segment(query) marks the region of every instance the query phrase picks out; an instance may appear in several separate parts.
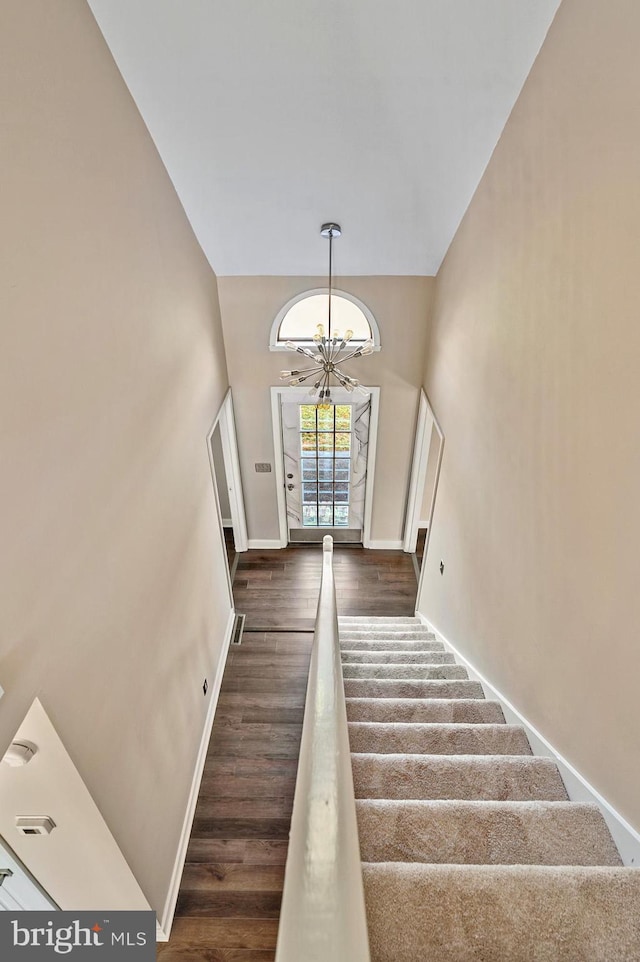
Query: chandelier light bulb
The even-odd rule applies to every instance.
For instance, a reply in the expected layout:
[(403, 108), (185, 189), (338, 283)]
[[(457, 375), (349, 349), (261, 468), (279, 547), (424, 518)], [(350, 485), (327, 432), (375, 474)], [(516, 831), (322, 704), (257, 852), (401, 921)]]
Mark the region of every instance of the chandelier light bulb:
[(325, 329), (323, 324), (319, 323), (317, 326), (317, 334), (320, 339), (324, 338), (325, 334)]
[(343, 340), (345, 343), (349, 342), (353, 336), (353, 330), (349, 329), (344, 333)]
[(372, 354), (374, 349), (373, 342), (370, 340), (364, 342), (361, 351), (362, 356), (367, 356)]
[(288, 350), (297, 351), (298, 349), (298, 345), (294, 342), (290, 340), (289, 340), (285, 342), (285, 346)]
[(318, 333), (316, 333), (313, 337), (313, 341), (317, 344), (321, 342), (323, 340), (323, 336)]
[(292, 371), (282, 370), (279, 376), (281, 380), (285, 380), (289, 379), (292, 375)]

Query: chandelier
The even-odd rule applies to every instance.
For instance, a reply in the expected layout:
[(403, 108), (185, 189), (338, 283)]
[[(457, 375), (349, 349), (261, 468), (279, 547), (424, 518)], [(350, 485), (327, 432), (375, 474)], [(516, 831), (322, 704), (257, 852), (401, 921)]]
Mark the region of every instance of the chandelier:
[[(301, 370), (281, 371), (279, 379), (288, 381), (290, 386), (298, 386), (311, 381), (309, 396), (314, 397), (319, 394), (319, 404), (331, 404), (331, 387), (340, 386), (350, 393), (355, 390), (367, 396), (369, 392), (361, 386), (359, 381), (342, 371), (342, 365), (351, 359), (373, 354), (374, 344), (371, 338), (367, 339), (354, 350), (347, 347), (353, 335), (353, 330), (346, 330), (342, 334), (332, 328), (332, 249), (333, 239), (341, 236), (341, 227), (335, 223), (326, 223), (321, 226), (321, 235), (329, 240), (329, 274), (327, 327), (322, 323), (318, 323), (316, 333), (313, 337), (315, 350), (304, 347), (290, 340), (285, 342), (285, 347), (312, 360), (314, 365)], [(341, 357), (343, 351), (349, 352)]]

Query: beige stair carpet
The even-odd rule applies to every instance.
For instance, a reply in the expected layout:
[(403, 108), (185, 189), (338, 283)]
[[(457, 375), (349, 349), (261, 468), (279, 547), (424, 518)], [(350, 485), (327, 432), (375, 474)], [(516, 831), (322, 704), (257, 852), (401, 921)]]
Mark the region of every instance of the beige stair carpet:
[(344, 683), (346, 697), (423, 698), (483, 698), (482, 686), (477, 682), (469, 680), (411, 679), (383, 679), (347, 678)]
[(362, 721), (349, 723), (350, 746), (353, 753), (401, 753), (425, 754), (531, 755), (531, 749), (526, 735), (521, 726), (465, 724), (425, 723), (404, 722), (392, 724)]
[(411, 663), (407, 664), (373, 663), (359, 664), (343, 663), (343, 678), (348, 679), (360, 678), (369, 679), (469, 679), (465, 667), (455, 664)]
[(417, 651), (409, 650), (399, 651), (391, 650), (391, 651), (380, 648), (373, 652), (358, 650), (342, 650), (342, 661), (352, 665), (364, 663), (382, 663), (391, 664), (398, 663), (407, 664), (411, 663), (426, 664), (454, 664), (455, 660), (453, 654), (438, 650)]
[(521, 864), (621, 866), (621, 859), (608, 832), (603, 830), (603, 817), (595, 805), (566, 802), (532, 801), (383, 800), (357, 800), (359, 834), (362, 859), (367, 862), (401, 861), (450, 864)]
[(504, 722), (504, 717), (501, 706), (496, 702), (476, 698), (470, 699), (460, 698), (454, 699), (432, 698), (364, 698), (352, 697), (346, 699), (348, 721), (393, 722), (425, 722), (494, 724)]
[(569, 801), (557, 765), (549, 758), (534, 757), (523, 727), (506, 724), (500, 704), (485, 699), (483, 690), (416, 619), (340, 618), (340, 640), (372, 962), (640, 962), (640, 869), (624, 867), (598, 807)]
[(374, 652), (378, 650), (389, 650), (391, 645), (393, 651), (444, 651), (444, 645), (440, 642), (426, 638), (419, 638), (415, 639), (405, 638), (398, 639), (383, 637), (372, 639), (364, 637), (344, 639), (344, 648), (351, 650), (360, 650), (370, 652)]

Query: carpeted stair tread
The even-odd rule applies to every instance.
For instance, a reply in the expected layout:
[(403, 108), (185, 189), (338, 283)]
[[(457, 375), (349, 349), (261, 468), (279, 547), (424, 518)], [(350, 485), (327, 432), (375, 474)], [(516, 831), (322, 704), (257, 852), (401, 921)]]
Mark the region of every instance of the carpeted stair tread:
[(418, 679), (468, 679), (468, 673), (464, 667), (456, 664), (451, 665), (425, 664), (383, 664), (371, 663), (367, 664), (343, 664), (343, 678), (348, 679), (358, 678), (371, 679), (401, 679), (405, 680)]
[(346, 697), (423, 698), (484, 698), (484, 693), (480, 682), (466, 680), (444, 680), (438, 679), (426, 680), (378, 679), (345, 679), (344, 684)]
[(372, 962), (437, 962), (627, 962), (640, 960), (640, 870), (626, 868), (534, 866), (481, 866), (435, 865), (393, 862), (389, 863), (362, 863)]
[(485, 700), (483, 689), (418, 619), (340, 618), (340, 643), (372, 962), (631, 962), (640, 962), (640, 869), (625, 869), (598, 806), (570, 802), (555, 761), (533, 756), (524, 727), (506, 724), (500, 703)]
[(346, 698), (348, 721), (399, 722), (486, 724), (504, 724), (504, 717), (500, 703), (479, 698)]
[(402, 651), (381, 649), (372, 651), (342, 649), (341, 656), (343, 664), (365, 664), (369, 663), (386, 664), (400, 663), (405, 664), (455, 664), (454, 654), (443, 651), (435, 651), (431, 650), (423, 651)]
[(453, 864), (532, 864), (555, 865), (621, 865), (621, 860), (601, 812), (596, 805), (561, 802), (526, 801), (515, 802), (440, 800), (431, 801), (381, 800), (366, 799), (357, 801), (358, 829), (362, 860), (366, 862), (396, 861)]
[(351, 753), (355, 798), (491, 800), (547, 800), (567, 801), (567, 793), (555, 763), (545, 758), (523, 755), (510, 756), (498, 755), (480, 756), (474, 755), (392, 754)]
[(388, 625), (395, 626), (405, 624), (427, 626), (416, 616), (366, 616), (362, 615), (348, 616), (340, 615), (338, 618), (338, 625), (347, 627), (356, 624), (361, 624), (369, 626), (382, 625)]
[(528, 739), (522, 726), (499, 724), (482, 725), (413, 723), (380, 723), (366, 722), (349, 722), (349, 736), (351, 751), (357, 753), (426, 754), (437, 755), (532, 755)]
[(411, 626), (407, 625), (395, 629), (388, 627), (384, 628), (364, 629), (341, 629), (339, 633), (341, 639), (365, 640), (370, 639), (374, 640), (383, 639), (408, 640), (435, 640), (434, 634), (421, 626)]
[(350, 638), (345, 640), (341, 638), (341, 650), (374, 652), (378, 650), (411, 651), (415, 652), (438, 651), (444, 652), (444, 643), (429, 639), (393, 639), (385, 638), (373, 639), (369, 638), (357, 639)]

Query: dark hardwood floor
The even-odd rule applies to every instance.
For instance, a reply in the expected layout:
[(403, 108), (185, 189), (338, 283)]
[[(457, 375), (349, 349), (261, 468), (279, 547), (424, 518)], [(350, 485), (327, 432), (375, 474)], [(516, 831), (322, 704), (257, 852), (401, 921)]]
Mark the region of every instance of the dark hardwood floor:
[(427, 532), (427, 528), (419, 528), (418, 533), (416, 548), (416, 555), (419, 566), (423, 565), (422, 564), (423, 558)]
[[(247, 615), (242, 643), (230, 649), (211, 738), (170, 941), (157, 946), (160, 962), (273, 962), (283, 880), (322, 559), (321, 545), (303, 546), (274, 551), (250, 551), (240, 555), (234, 581), (235, 610)], [(333, 553), (339, 614), (413, 615), (417, 582), (410, 556), (398, 551), (369, 551), (360, 547), (336, 546)]]
[(227, 557), (229, 569), (232, 573), (235, 559), (236, 559), (237, 555), (235, 547), (233, 527), (225, 527), (223, 530), (224, 534)]
[[(300, 545), (274, 551), (248, 551), (239, 556), (234, 582), (234, 598), (237, 610), (247, 614), (246, 627), (265, 628), (312, 629), (315, 621), (322, 560), (322, 545)], [(413, 614), (416, 596), (416, 579), (410, 556), (400, 551), (372, 551), (359, 546), (335, 545), (334, 550), (334, 569), (339, 613), (343, 615), (381, 615), (398, 616)]]

